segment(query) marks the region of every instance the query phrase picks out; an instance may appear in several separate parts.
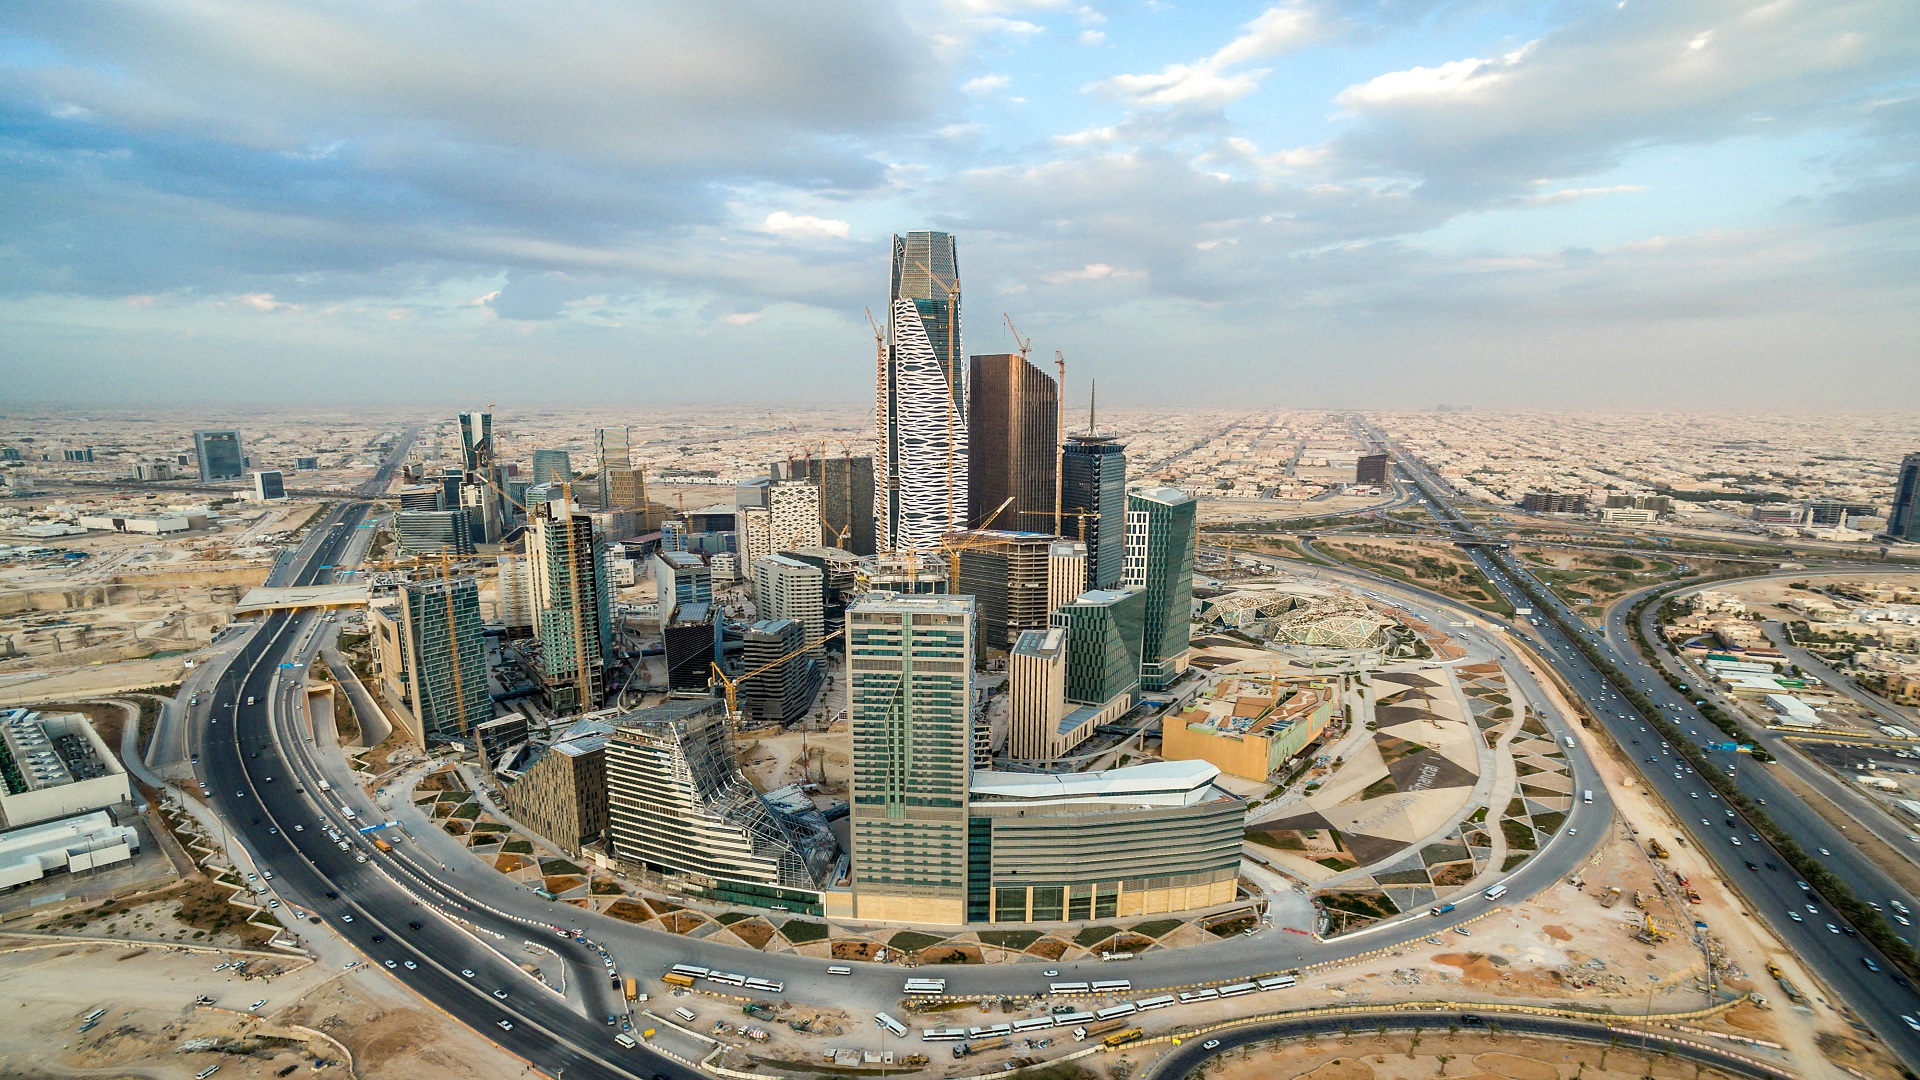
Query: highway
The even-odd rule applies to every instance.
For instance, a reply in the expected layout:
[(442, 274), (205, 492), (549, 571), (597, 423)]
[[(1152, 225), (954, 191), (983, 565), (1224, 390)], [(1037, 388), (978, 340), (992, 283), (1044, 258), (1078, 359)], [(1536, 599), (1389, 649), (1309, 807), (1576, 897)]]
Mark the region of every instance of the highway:
[[(1683, 825), (1687, 841), (1712, 859), (1722, 878), (1746, 897), (1756, 912), (1906, 1063), (1920, 1063), (1920, 1032), (1910, 1028), (1902, 1017), (1920, 1016), (1920, 995), (1883, 955), (1853, 933), (1853, 929), (1825, 900), (1801, 885), (1785, 861), (1682, 760), (1620, 692), (1634, 682), (1670, 720), (1705, 745), (1725, 738), (1630, 647), (1620, 648), (1555, 597), (1553, 610), (1537, 612), (1529, 620), (1544, 646), (1542, 652), (1639, 769), (1649, 785)], [(1849, 881), (1863, 898), (1886, 904), (1910, 901), (1885, 874), (1816, 813), (1802, 804), (1763, 766), (1742, 755), (1723, 751), (1712, 760), (1733, 769), (1740, 790), (1765, 806), (1776, 822), (1810, 851), (1827, 848), (1833, 871)], [(1481, 543), (1461, 548), (1517, 609), (1536, 606), (1520, 579), (1541, 595), (1554, 596), (1502, 547)], [(1396, 462), (1424, 492), (1423, 504), (1436, 519), (1452, 524), (1463, 539), (1486, 540), (1440, 496), (1445, 487), (1418, 460), (1403, 454)], [(1570, 640), (1569, 633), (1583, 633), (1612, 669), (1598, 669)]]

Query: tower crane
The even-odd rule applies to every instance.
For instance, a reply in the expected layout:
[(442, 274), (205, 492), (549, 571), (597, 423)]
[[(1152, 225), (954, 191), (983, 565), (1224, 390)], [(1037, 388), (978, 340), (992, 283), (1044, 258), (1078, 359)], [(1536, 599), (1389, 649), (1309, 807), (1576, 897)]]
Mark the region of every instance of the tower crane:
[(1023, 337), (1011, 319), (1010, 314), (1003, 312), (1003, 318), (1019, 349), (1019, 354), (1022, 360), (1026, 360), (1031, 347), (1031, 340)]
[(765, 673), (815, 649), (846, 632), (844, 625), (840, 630), (822, 636), (770, 662), (736, 677), (731, 677), (716, 663), (710, 662), (709, 691), (717, 682), (722, 688), (726, 704), (726, 712), (730, 723), (737, 733), (739, 718), (737, 694), (740, 685), (750, 679)]

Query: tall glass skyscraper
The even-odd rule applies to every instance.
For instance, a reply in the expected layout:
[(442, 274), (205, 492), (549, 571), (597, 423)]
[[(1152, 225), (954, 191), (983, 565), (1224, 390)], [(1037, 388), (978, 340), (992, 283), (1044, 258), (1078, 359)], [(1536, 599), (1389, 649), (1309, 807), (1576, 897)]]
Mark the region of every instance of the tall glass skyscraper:
[(1063, 518), (1062, 527), (1067, 537), (1082, 541), (1087, 547), (1087, 589), (1111, 589), (1119, 586), (1123, 570), (1127, 464), (1124, 445), (1106, 436), (1083, 435), (1069, 437), (1061, 458)]
[(1139, 673), (1143, 690), (1158, 690), (1173, 682), (1186, 668), (1190, 640), (1193, 568), (1197, 535), (1196, 500), (1177, 488), (1159, 487), (1136, 490), (1128, 495), (1123, 586), (1144, 590), (1147, 598), (1144, 634)]
[(567, 450), (553, 449), (536, 449), (533, 456), (531, 485), (536, 486), (571, 482), (574, 477), (570, 454)]
[[(1052, 532), (1058, 457), (1059, 393), (1055, 379), (1017, 353), (970, 356), (969, 449), (969, 508), (976, 528), (1034, 532)], [(1011, 496), (1012, 504), (994, 514)]]
[(578, 513), (563, 493), (559, 493), (535, 509), (526, 543), (531, 572), (534, 629), (540, 643), (540, 673), (549, 705), (558, 713), (599, 708), (604, 691), (606, 668), (613, 644), (609, 589), (602, 552), (594, 537), (591, 517)]
[(1888, 534), (1898, 539), (1920, 542), (1920, 454), (1908, 454), (1904, 458), (1898, 474), (1895, 493), (1890, 509), (1887, 528)]
[(201, 482), (242, 479), (245, 471), (245, 459), (242, 448), (241, 433), (237, 430), (200, 430), (193, 433), (197, 461)]
[(968, 372), (961, 360), (960, 285), (954, 238), (943, 232), (912, 232), (893, 238), (889, 314), (889, 341), (885, 367), (878, 375), (876, 419), (882, 481), (876, 485), (875, 512), (881, 551), (924, 549), (935, 546), (943, 533), (966, 527), (968, 515)]

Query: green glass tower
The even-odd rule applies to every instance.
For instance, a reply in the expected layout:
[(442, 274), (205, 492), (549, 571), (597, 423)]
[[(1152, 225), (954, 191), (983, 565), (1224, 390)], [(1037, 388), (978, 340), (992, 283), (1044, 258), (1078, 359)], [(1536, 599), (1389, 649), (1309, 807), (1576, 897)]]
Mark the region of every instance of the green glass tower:
[(1113, 590), (1091, 590), (1052, 612), (1051, 625), (1068, 630), (1068, 653), (1065, 697), (1069, 701), (1081, 704), (1103, 705), (1118, 696), (1137, 694), (1146, 619), (1147, 596), (1143, 589), (1117, 589)]
[(1146, 596), (1144, 638), (1139, 671), (1142, 689), (1157, 690), (1171, 683), (1185, 670), (1190, 636), (1194, 557), (1197, 537), (1196, 500), (1174, 487), (1157, 487), (1131, 491), (1127, 501), (1123, 586), (1143, 590)]
[(405, 681), (425, 738), (466, 738), (475, 726), (493, 718), (477, 582), (471, 577), (405, 583), (398, 589), (399, 616), (403, 629)]

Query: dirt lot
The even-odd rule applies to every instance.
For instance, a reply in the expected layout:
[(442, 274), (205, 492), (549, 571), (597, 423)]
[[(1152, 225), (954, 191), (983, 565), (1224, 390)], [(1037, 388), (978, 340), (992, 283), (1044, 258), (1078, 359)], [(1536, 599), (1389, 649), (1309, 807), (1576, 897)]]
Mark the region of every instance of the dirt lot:
[[(1278, 1050), (1245, 1048), (1216, 1059), (1206, 1075), (1213, 1080), (1265, 1080), (1272, 1077), (1298, 1077), (1304, 1080), (1426, 1080), (1438, 1076), (1488, 1080), (1560, 1080), (1577, 1076), (1584, 1080), (1639, 1080), (1645, 1076), (1695, 1078), (1692, 1064), (1643, 1058), (1631, 1050), (1537, 1038), (1463, 1035), (1453, 1039), (1439, 1033), (1422, 1036), (1418, 1046), (1411, 1046), (1411, 1034), (1356, 1034), (1350, 1041), (1339, 1036), (1282, 1045)], [(1725, 1076), (1715, 1070), (1702, 1070), (1699, 1078)]]
[[(440, 1014), (379, 973), (334, 973), (314, 965), (299, 966), (271, 978), (240, 978), (230, 971), (210, 970), (226, 957), (209, 953), (179, 953), (94, 945), (23, 948), (0, 951), (0, 979), (11, 1007), (0, 1009), (0, 1075), (27, 1078), (69, 1076), (82, 1069), (103, 1076), (186, 1077), (217, 1063), (223, 1077), (267, 1077), (292, 1064), (305, 1076), (318, 1060), (342, 1067), (349, 1052), (361, 1080), (495, 1080), (524, 1075), (523, 1064)], [(76, 1033), (83, 1015), (98, 1007), (109, 1008), (98, 1026), (83, 1036)], [(242, 1011), (261, 997), (268, 1001), (256, 1017)], [(217, 999), (212, 1008), (193, 1005), (199, 994)], [(17, 944), (19, 939), (0, 939), (0, 950)]]

